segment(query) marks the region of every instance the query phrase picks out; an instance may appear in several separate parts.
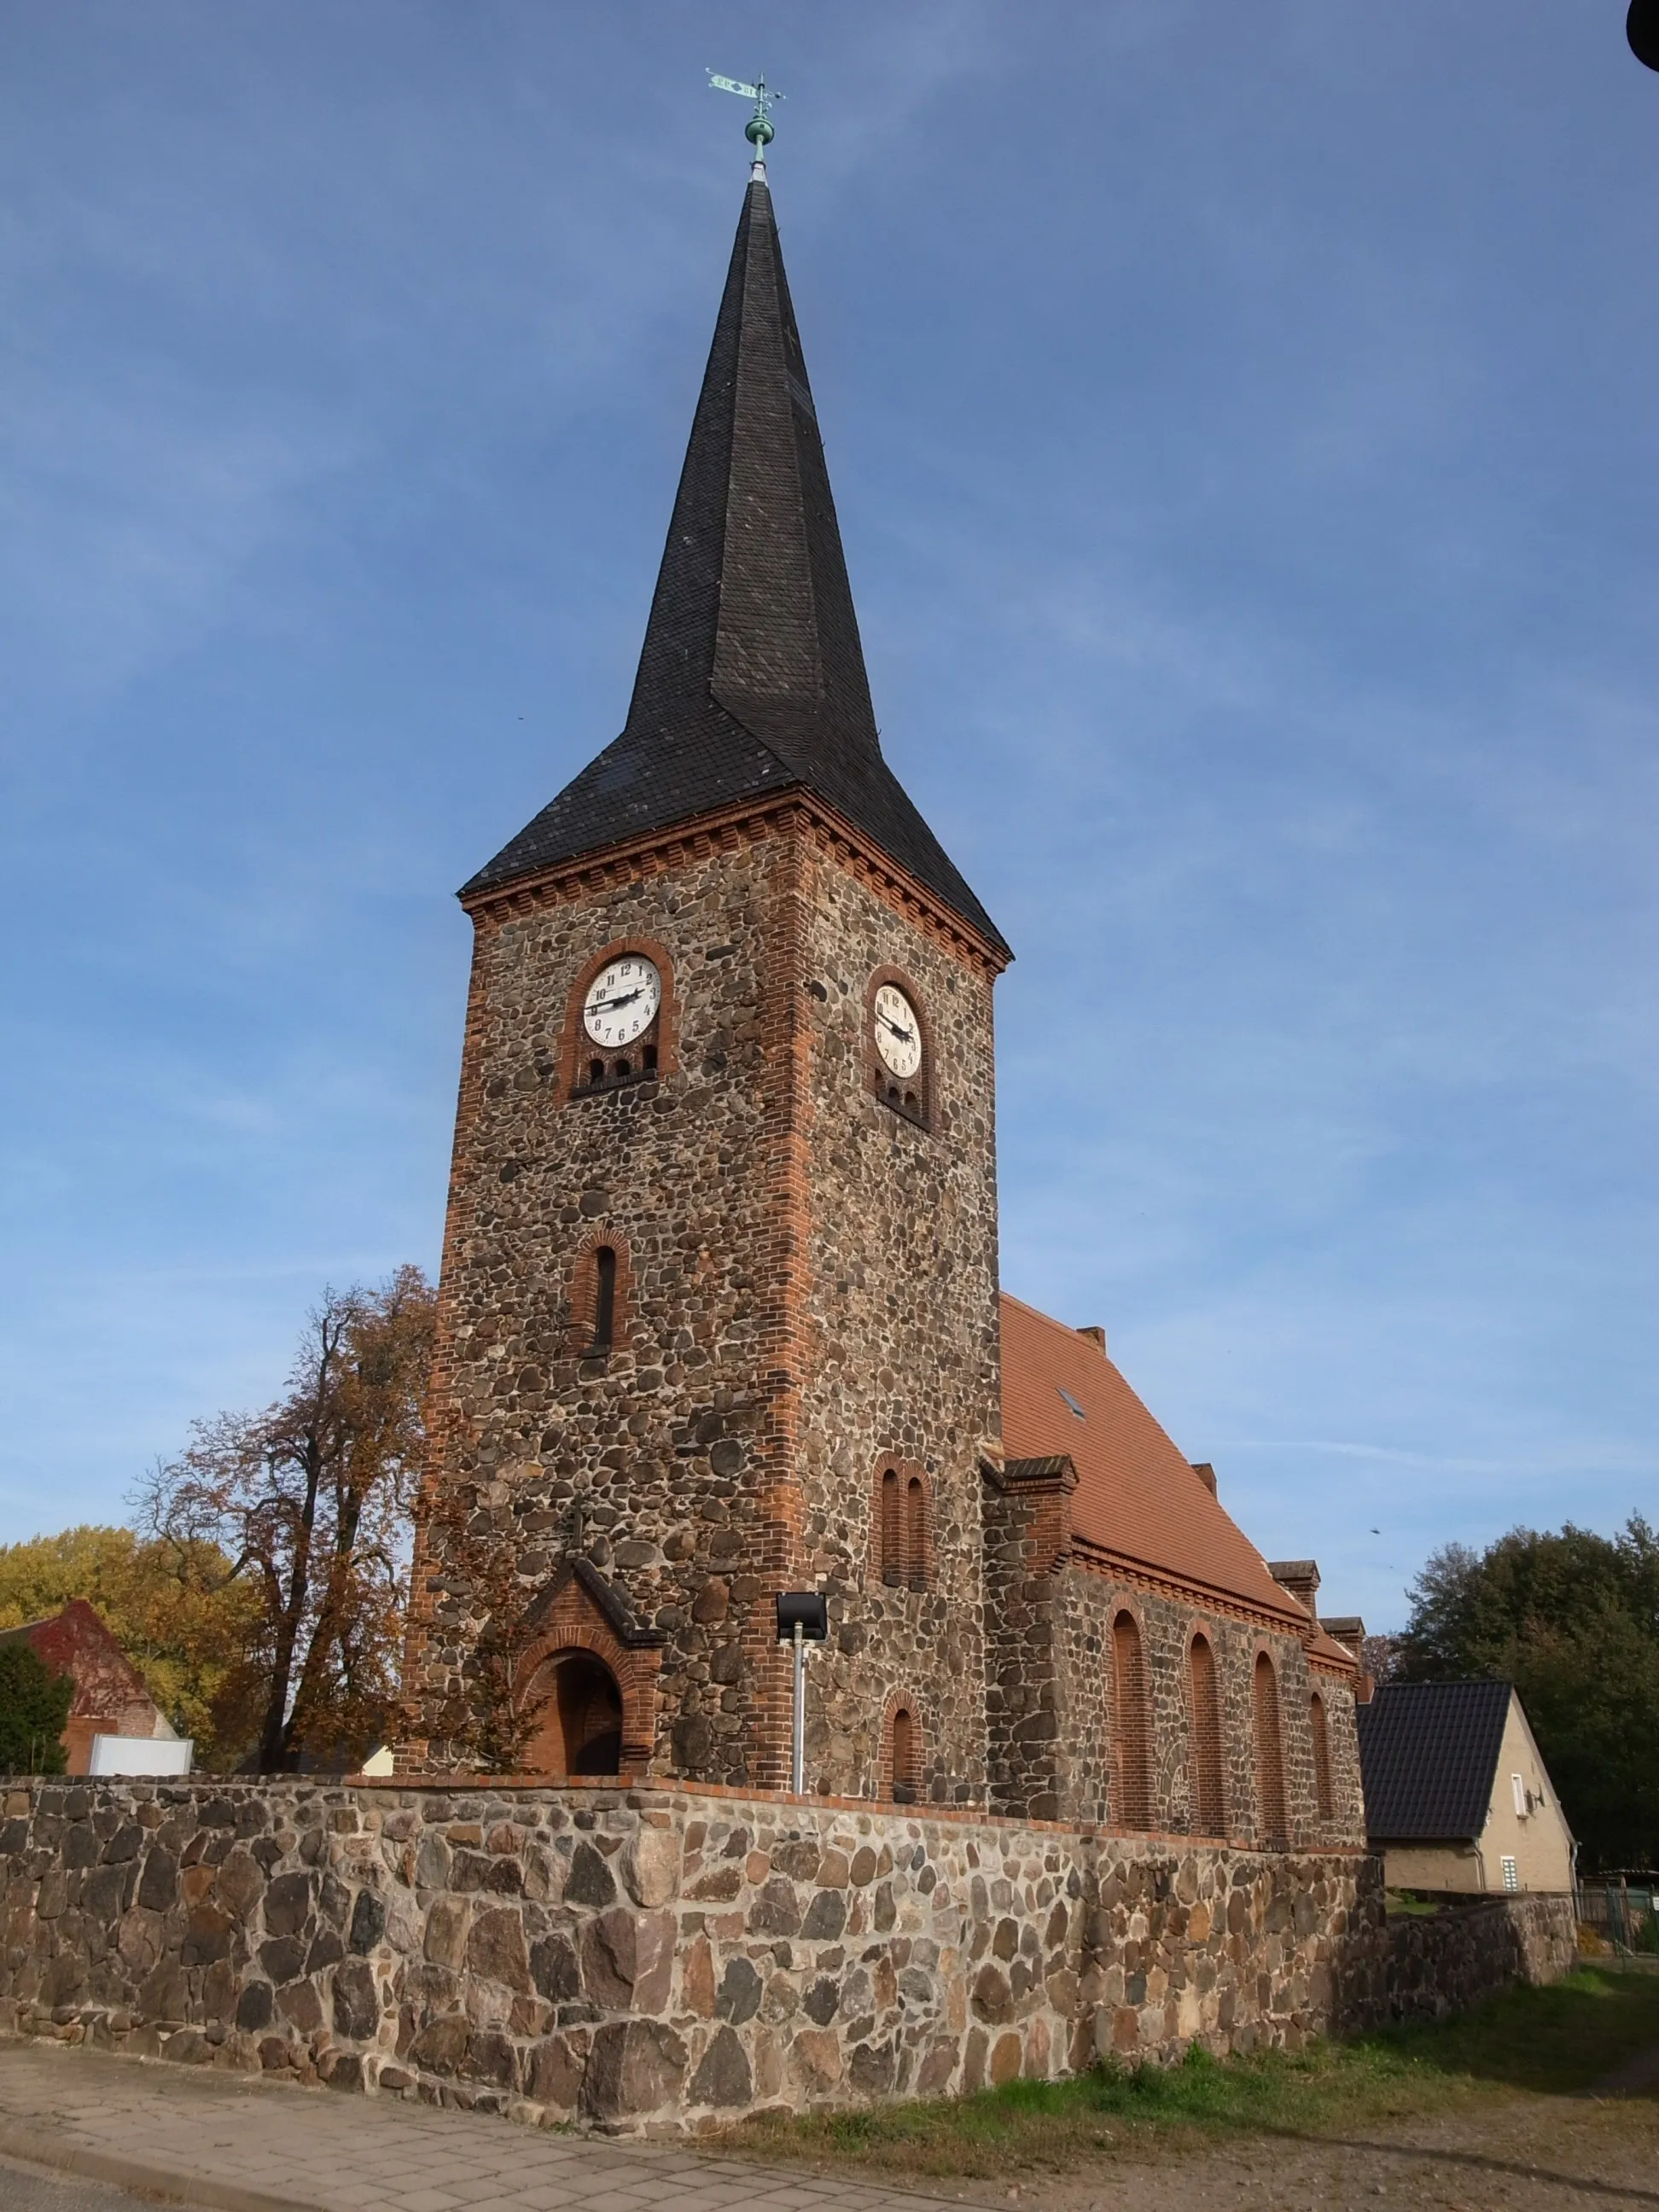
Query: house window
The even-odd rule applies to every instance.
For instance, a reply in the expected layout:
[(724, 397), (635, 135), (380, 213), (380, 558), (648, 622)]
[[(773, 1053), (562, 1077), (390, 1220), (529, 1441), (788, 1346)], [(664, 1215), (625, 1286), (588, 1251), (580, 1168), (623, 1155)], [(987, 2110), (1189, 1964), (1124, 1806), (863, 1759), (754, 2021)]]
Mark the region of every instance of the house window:
[(1127, 1828), (1149, 1829), (1152, 1824), (1149, 1712), (1144, 1649), (1139, 1625), (1132, 1613), (1122, 1610), (1113, 1621), (1112, 1641), (1114, 1742), (1118, 1825)]
[(1515, 1814), (1523, 1820), (1528, 1816), (1530, 1809), (1529, 1797), (1522, 1776), (1518, 1773), (1511, 1773), (1512, 1798)]
[(1288, 1834), (1278, 1685), (1272, 1660), (1265, 1651), (1257, 1655), (1253, 1679), (1253, 1711), (1261, 1849), (1283, 1850), (1288, 1847)]
[(1518, 1893), (1520, 1887), (1518, 1877), (1517, 1860), (1515, 1856), (1505, 1855), (1500, 1859), (1504, 1892), (1512, 1893)]
[(1322, 1697), (1316, 1692), (1310, 1698), (1310, 1720), (1316, 1802), (1319, 1820), (1327, 1824), (1333, 1819), (1333, 1798), (1327, 1712)]
[(1207, 1638), (1199, 1633), (1193, 1638), (1188, 1656), (1189, 1722), (1191, 1752), (1191, 1824), (1194, 1832), (1209, 1837), (1225, 1834), (1225, 1820), (1220, 1708), (1214, 1653)]

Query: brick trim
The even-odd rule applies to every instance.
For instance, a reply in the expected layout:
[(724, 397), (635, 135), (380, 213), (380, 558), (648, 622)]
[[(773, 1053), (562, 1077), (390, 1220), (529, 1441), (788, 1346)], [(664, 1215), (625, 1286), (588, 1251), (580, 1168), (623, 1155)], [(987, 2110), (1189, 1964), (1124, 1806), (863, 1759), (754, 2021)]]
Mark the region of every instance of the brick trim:
[(1271, 1651), (1259, 1643), (1252, 1657), (1251, 1693), (1258, 1848), (1278, 1851), (1290, 1848), (1290, 1825), (1284, 1742), (1283, 1714), (1277, 1668)]
[[(1293, 1620), (1288, 1611), (1283, 1615), (1212, 1587), (1152, 1566), (1081, 1536), (1074, 1536), (1069, 1547), (1072, 1559), (1085, 1571), (1200, 1608), (1211, 1615), (1247, 1623), (1268, 1632), (1291, 1637), (1301, 1642), (1305, 1615)], [(1359, 1670), (1357, 1664), (1345, 1675), (1334, 1661), (1316, 1661), (1340, 1679), (1358, 1680)]]
[(1112, 1732), (1111, 1795), (1119, 1825), (1133, 1832), (1150, 1830), (1154, 1824), (1153, 1738), (1145, 1626), (1133, 1601), (1126, 1600), (1115, 1607), (1109, 1628)]
[(464, 909), (475, 915), (532, 910), (539, 905), (570, 902), (637, 878), (667, 872), (688, 858), (701, 859), (716, 849), (734, 849), (801, 822), (808, 827), (817, 845), (926, 934), (992, 977), (1003, 972), (1012, 956), (993, 945), (832, 808), (798, 789), (763, 805), (736, 805), (691, 818), (670, 833), (624, 842), (460, 898)]
[[(515, 1688), (520, 1698), (532, 1695), (542, 1671), (565, 1652), (582, 1651), (601, 1661), (617, 1685), (623, 1712), (618, 1783), (643, 1779), (654, 1747), (656, 1692), (661, 1651), (654, 1646), (624, 1644), (579, 1576), (571, 1572), (551, 1599), (532, 1643), (527, 1647), (516, 1672)], [(562, 1781), (572, 1778), (556, 1773), (556, 1729), (545, 1723), (526, 1756), (539, 1749), (551, 1762), (543, 1766), (526, 1765), (526, 1771), (551, 1775)], [(550, 1671), (541, 1702), (550, 1703), (554, 1685)]]
[(611, 961), (632, 955), (650, 959), (658, 970), (661, 984), (661, 999), (654, 1021), (629, 1049), (631, 1055), (653, 1045), (657, 1056), (655, 1076), (659, 1081), (676, 1071), (679, 1008), (675, 994), (673, 959), (659, 941), (638, 934), (613, 939), (591, 957), (578, 973), (568, 998), (559, 1045), (558, 1099), (567, 1102), (578, 1096), (592, 1095), (580, 1081), (582, 1067), (588, 1058), (600, 1056), (586, 1037), (582, 1018), (585, 998), (594, 979)]
[(1328, 1824), (1334, 1818), (1334, 1801), (1332, 1779), (1328, 1713), (1323, 1695), (1317, 1688), (1310, 1696), (1310, 1721), (1312, 1746), (1316, 1814), (1321, 1825)]
[[(576, 1248), (570, 1268), (568, 1356), (580, 1359), (620, 1352), (629, 1348), (634, 1297), (634, 1283), (629, 1240), (623, 1233), (598, 1223), (588, 1231)], [(616, 1255), (611, 1338), (607, 1346), (595, 1343), (599, 1301), (598, 1253), (609, 1248)]]
[[(878, 1798), (882, 1802), (921, 1804), (925, 1802), (927, 1752), (921, 1701), (912, 1690), (902, 1688), (891, 1692), (884, 1707), (881, 1734)], [(908, 1771), (900, 1771), (899, 1763), (902, 1747), (899, 1716), (905, 1715), (909, 1722), (908, 1753), (904, 1763)], [(896, 1794), (900, 1788), (908, 1789), (912, 1794), (902, 1800)]]
[(1213, 1639), (1202, 1624), (1188, 1631), (1185, 1667), (1188, 1728), (1190, 1825), (1195, 1836), (1224, 1838), (1227, 1832), (1226, 1770), (1224, 1745), (1220, 1677)]
[[(935, 1057), (933, 1032), (921, 992), (908, 972), (888, 963), (876, 969), (868, 979), (864, 997), (864, 1054), (866, 1091), (891, 1111), (931, 1134), (935, 1126)], [(921, 1034), (921, 1060), (915, 1078), (902, 1085), (882, 1060), (876, 1043), (874, 1004), (878, 991), (890, 984), (902, 991), (915, 1013)], [(913, 1093), (916, 1102), (914, 1108), (905, 1102)]]
[[(933, 1481), (921, 1464), (885, 1453), (877, 1460), (872, 1480), (866, 1580), (870, 1584), (921, 1591), (932, 1587), (934, 1577), (934, 1498)], [(919, 1510), (911, 1503), (916, 1492), (920, 1493)]]

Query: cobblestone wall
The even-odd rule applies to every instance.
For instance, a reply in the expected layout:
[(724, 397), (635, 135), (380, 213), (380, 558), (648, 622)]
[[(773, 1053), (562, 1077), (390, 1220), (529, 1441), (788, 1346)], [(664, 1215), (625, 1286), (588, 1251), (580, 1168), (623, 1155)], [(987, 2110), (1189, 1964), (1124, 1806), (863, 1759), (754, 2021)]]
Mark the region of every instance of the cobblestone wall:
[[(266, 1784), (46, 1782), (10, 1793), (0, 1841), (5, 1909), (0, 2021), (22, 2029), (170, 2057), (612, 2129), (696, 2127), (757, 2108), (939, 2094), (1084, 2067), (1102, 2053), (1170, 2059), (1196, 2038), (1217, 2051), (1297, 2043), (1336, 2022), (1435, 2008), (1432, 1921), (1383, 1923), (1376, 1862), (1351, 1854), (1263, 1856), (1156, 1838), (844, 1804), (650, 1790), (322, 1787), (288, 1780)], [(1547, 1947), (1503, 1966), (1501, 1942), (1474, 1939), (1451, 2002), (1520, 1964), (1548, 1972)], [(1390, 1982), (1407, 1953), (1413, 1979), (1395, 1998)]]
[(1347, 2015), (1356, 2022), (1376, 2024), (1392, 2020), (1438, 2018), (1463, 2009), (1513, 1982), (1547, 1984), (1573, 1970), (1578, 1960), (1574, 1901), (1569, 1895), (1537, 1893), (1457, 1904), (1432, 1916), (1398, 1914), (1374, 1929), (1351, 1963), (1344, 1988)]
[[(1225, 1834), (1237, 1847), (1253, 1848), (1261, 1841), (1251, 1684), (1257, 1652), (1269, 1652), (1277, 1674), (1290, 1844), (1299, 1849), (1361, 1846), (1364, 1827), (1352, 1681), (1312, 1666), (1300, 1638), (1258, 1623), (1185, 1603), (1068, 1556), (1067, 1480), (1057, 1470), (985, 1486), (991, 1776), (993, 1801), (1011, 1812), (1080, 1823), (1115, 1822), (1122, 1817), (1110, 1758), (1113, 1729), (1111, 1620), (1120, 1607), (1131, 1610), (1140, 1630), (1148, 1697), (1152, 1825), (1180, 1834), (1192, 1826), (1190, 1717), (1186, 1654), (1195, 1632), (1206, 1636), (1214, 1656), (1220, 1704)], [(1332, 1799), (1330, 1819), (1321, 1818), (1314, 1771), (1310, 1698), (1316, 1687), (1326, 1704)]]

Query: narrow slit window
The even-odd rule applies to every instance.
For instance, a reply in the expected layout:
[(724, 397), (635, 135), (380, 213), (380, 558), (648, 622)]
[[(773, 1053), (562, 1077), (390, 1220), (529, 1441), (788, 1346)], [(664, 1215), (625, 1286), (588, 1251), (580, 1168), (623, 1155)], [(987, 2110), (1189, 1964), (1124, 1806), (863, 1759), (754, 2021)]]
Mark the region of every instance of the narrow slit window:
[(616, 1251), (609, 1246), (599, 1248), (595, 1255), (595, 1282), (596, 1285), (593, 1350), (608, 1352), (612, 1346), (615, 1328), (617, 1273), (617, 1262)]

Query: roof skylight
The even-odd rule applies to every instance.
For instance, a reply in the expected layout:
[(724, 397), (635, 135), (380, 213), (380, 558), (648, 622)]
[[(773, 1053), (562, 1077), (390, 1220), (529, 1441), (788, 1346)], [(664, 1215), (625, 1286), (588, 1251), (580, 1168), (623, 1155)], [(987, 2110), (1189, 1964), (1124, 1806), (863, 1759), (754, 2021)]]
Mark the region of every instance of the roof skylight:
[(1056, 1386), (1060, 1395), (1074, 1416), (1079, 1419), (1086, 1419), (1087, 1416), (1084, 1407), (1071, 1393), (1062, 1386)]

